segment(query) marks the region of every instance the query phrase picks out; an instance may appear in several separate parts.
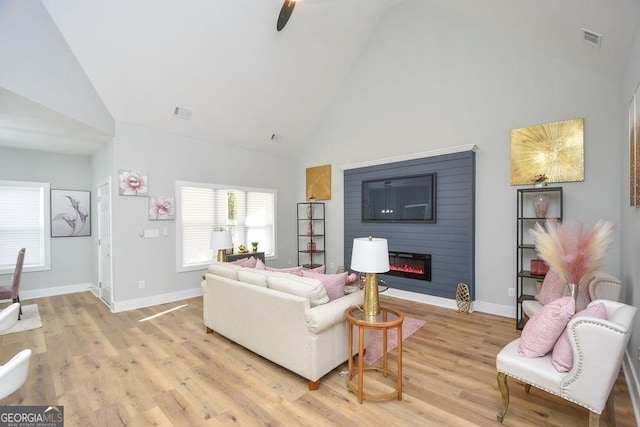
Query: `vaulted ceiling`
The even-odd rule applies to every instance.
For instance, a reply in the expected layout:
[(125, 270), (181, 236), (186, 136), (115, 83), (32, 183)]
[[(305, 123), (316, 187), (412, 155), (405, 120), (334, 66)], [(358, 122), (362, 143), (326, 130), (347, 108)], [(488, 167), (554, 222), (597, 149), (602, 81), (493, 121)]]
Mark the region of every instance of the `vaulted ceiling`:
[[(589, 69), (615, 82), (619, 81), (625, 68), (640, 15), (640, 2), (636, 0), (520, 0), (300, 0), (283, 32), (276, 31), (276, 21), (284, 0), (42, 0), (45, 6), (93, 85), (116, 121), (159, 129), (221, 143), (295, 155), (301, 153), (340, 89), (342, 84), (380, 20), (392, 19), (395, 8), (415, 8), (424, 14), (425, 4), (434, 4), (433, 13), (445, 9), (469, 21), (515, 40), (530, 49), (540, 49)], [(603, 35), (601, 47), (584, 46), (582, 27)], [(189, 111), (190, 119), (174, 117), (176, 106)]]

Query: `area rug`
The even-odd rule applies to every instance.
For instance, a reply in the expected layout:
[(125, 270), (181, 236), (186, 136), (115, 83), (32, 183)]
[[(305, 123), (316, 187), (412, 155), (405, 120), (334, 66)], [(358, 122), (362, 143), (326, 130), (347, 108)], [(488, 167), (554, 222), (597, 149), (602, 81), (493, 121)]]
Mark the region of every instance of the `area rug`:
[(14, 333), (35, 329), (42, 327), (42, 322), (39, 314), (38, 305), (36, 304), (30, 304), (22, 307), (22, 315), (20, 320), (12, 327), (8, 329), (0, 331), (0, 335), (4, 335)]
[[(369, 335), (369, 343), (365, 351), (363, 359), (366, 364), (371, 365), (381, 358), (382, 354), (382, 331), (378, 330), (372, 330)], [(405, 340), (427, 323), (425, 320), (405, 317), (402, 326), (402, 339)], [(397, 347), (397, 329), (393, 328), (388, 331), (387, 340), (387, 351), (389, 352)]]

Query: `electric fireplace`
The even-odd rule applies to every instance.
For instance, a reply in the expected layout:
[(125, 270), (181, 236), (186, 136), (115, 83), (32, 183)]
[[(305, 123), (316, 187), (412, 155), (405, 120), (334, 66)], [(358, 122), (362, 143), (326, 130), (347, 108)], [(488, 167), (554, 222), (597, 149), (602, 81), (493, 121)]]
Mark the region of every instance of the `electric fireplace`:
[(389, 258), (390, 270), (385, 274), (402, 277), (427, 281), (431, 281), (431, 254), (423, 254), (403, 252), (393, 252), (389, 251)]

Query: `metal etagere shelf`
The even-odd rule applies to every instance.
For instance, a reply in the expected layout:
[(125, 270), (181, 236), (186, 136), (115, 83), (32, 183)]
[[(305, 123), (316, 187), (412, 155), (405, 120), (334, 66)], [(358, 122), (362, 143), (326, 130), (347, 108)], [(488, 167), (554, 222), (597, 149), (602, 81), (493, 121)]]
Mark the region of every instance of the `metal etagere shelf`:
[[(561, 222), (563, 215), (563, 187), (542, 187), (538, 188), (517, 189), (517, 237), (516, 250), (517, 254), (516, 277), (516, 327), (520, 330), (524, 327), (525, 321), (522, 306), (523, 301), (534, 299), (537, 288), (537, 283), (544, 281), (544, 274), (534, 274), (531, 270), (531, 260), (537, 260), (537, 255), (534, 242), (529, 230), (533, 229), (536, 223), (541, 223), (549, 219), (554, 218)], [(535, 200), (539, 197), (545, 197), (548, 203), (545, 210), (536, 209)]]
[(325, 232), (325, 204), (321, 202), (301, 202), (297, 204), (297, 226), (298, 264), (306, 268), (316, 268), (325, 264), (325, 249), (326, 245)]

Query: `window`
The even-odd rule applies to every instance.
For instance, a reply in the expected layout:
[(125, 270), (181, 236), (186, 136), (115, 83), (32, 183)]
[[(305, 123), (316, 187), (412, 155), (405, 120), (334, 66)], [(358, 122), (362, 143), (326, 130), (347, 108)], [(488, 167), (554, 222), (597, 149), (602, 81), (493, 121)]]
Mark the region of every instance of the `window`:
[(259, 250), (265, 253), (265, 257), (272, 257), (276, 255), (276, 232), (275, 227), (276, 191), (268, 189), (238, 188), (211, 184), (177, 181), (176, 190), (178, 211), (176, 227), (177, 239), (177, 271), (201, 269), (210, 263), (214, 256), (210, 246), (210, 235), (213, 230), (231, 230), (235, 249), (242, 244), (250, 247), (252, 242), (259, 241)]
[(0, 274), (11, 274), (14, 270), (18, 252), (22, 247), (26, 248), (23, 271), (38, 271), (50, 269), (50, 201), (49, 183), (43, 183), (0, 180), (0, 233)]

